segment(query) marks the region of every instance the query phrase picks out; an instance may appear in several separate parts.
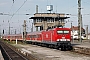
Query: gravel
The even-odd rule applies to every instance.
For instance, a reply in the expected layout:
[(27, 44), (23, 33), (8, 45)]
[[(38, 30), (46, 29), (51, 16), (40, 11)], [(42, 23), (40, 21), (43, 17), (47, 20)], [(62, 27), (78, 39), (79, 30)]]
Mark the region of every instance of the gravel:
[(62, 51), (54, 49), (52, 49), (44, 47), (33, 45), (24, 45), (16, 44), (18, 45), (14, 45), (20, 48), (22, 50), (29, 53), (30, 50), (30, 54), (32, 54), (42, 60), (90, 60), (90, 56), (80, 54), (71, 52), (69, 51)]

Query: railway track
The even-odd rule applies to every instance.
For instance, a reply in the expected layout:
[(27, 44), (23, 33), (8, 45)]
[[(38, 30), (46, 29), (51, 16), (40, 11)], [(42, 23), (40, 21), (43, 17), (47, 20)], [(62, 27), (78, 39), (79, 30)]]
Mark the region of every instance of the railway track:
[[(2, 42), (4, 41), (0, 41), (0, 44), (3, 50), (1, 51), (4, 51), (3, 54), (6, 54), (5, 59), (5, 60), (41, 60), (39, 58), (35, 57), (35, 56), (28, 53), (27, 52), (25, 53), (28, 58), (28, 59), (23, 56), (20, 55), (22, 54), (20, 54), (15, 51), (15, 48), (5, 43)], [(86, 55), (84, 54), (87, 52), (83, 53), (82, 52), (82, 51), (78, 49), (80, 52), (76, 52), (79, 53)], [(75, 52), (77, 51), (72, 50), (68, 52), (72, 52), (77, 53)], [(21, 50), (18, 51), (21, 52)], [(13, 51), (14, 49), (14, 52), (11, 51)], [(50, 47), (49, 46), (49, 48), (50, 48)], [(30, 59), (30, 58), (31, 58), (32, 59)]]
[(69, 52), (72, 52), (81, 54), (90, 56), (90, 48), (83, 47), (79, 47), (73, 46), (73, 50)]
[[(71, 49), (72, 50), (65, 50), (67, 49), (61, 51), (66, 51), (76, 53), (86, 55), (90, 56), (90, 48), (83, 47), (73, 46), (72, 44)], [(54, 48), (51, 46), (48, 47), (43, 45), (38, 45), (40, 46), (49, 48), (53, 49), (62, 50), (60, 49)], [(32, 45), (36, 45), (38, 44), (34, 44)]]
[[(25, 52), (30, 52), (30, 54), (33, 54), (35, 56), (38, 57), (40, 60), (68, 60), (69, 59), (69, 60), (75, 60), (76, 59), (76, 60), (90, 60), (90, 58), (88, 59), (88, 58), (86, 58), (86, 57), (90, 57), (90, 56), (84, 55), (84, 54), (80, 54), (75, 52), (72, 52), (72, 51), (61, 51), (56, 49), (51, 49), (46, 47), (37, 46), (37, 45), (30, 45), (28, 44), (28, 45), (22, 45), (22, 44), (18, 44), (18, 45), (14, 44), (13, 46), (18, 46), (21, 50)], [(73, 59), (74, 57), (75, 59)], [(83, 58), (81, 59), (81, 58)], [(22, 48), (23, 47), (23, 48)], [(82, 56), (83, 56), (83, 57)], [(85, 56), (86, 56), (86, 57)]]
[(26, 58), (26, 57), (19, 53), (14, 50), (15, 48), (1, 41), (0, 40), (0, 44), (1, 50), (5, 60), (30, 60)]

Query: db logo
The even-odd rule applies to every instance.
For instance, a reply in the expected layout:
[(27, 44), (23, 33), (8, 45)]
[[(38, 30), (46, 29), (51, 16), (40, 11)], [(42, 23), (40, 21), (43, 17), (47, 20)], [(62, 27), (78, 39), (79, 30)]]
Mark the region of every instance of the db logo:
[(46, 38), (48, 38), (48, 34), (46, 34)]

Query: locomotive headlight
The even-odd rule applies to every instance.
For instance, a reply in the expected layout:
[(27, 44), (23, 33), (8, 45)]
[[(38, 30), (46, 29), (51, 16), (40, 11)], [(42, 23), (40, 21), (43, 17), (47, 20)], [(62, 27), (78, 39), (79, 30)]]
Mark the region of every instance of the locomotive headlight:
[(63, 40), (66, 41), (66, 39)]
[(59, 39), (56, 40), (59, 41)]
[(70, 41), (70, 39), (67, 39), (67, 41)]
[(62, 39), (59, 40), (62, 41)]
[(66, 41), (66, 39), (60, 39), (60, 41)]

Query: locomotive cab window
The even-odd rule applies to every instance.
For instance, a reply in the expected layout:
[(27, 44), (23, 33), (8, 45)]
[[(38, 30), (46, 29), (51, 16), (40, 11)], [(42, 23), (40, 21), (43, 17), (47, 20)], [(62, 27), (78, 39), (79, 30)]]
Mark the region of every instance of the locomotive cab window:
[(58, 29), (57, 34), (68, 34), (70, 32), (66, 30), (59, 30)]
[(70, 32), (68, 31), (64, 31), (65, 34), (68, 34)]
[(59, 34), (63, 34), (63, 31), (58, 30), (57, 33)]

